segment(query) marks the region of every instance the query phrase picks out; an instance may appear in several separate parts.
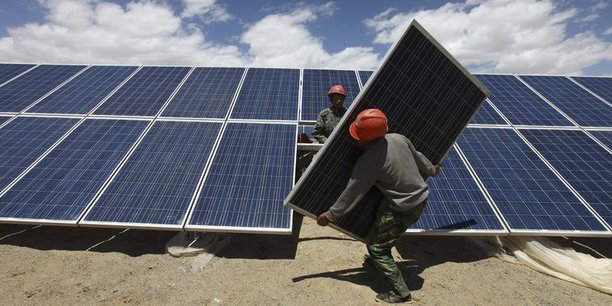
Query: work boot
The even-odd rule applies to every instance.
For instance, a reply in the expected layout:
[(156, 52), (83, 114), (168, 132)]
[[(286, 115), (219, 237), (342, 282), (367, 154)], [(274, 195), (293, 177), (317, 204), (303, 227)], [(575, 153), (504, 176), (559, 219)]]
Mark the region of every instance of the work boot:
[(390, 292), (381, 293), (376, 296), (376, 301), (378, 302), (393, 303), (401, 303), (408, 304), (412, 303), (413, 300), (411, 294), (405, 297), (401, 297), (399, 296), (394, 292), (392, 291), (388, 291)]

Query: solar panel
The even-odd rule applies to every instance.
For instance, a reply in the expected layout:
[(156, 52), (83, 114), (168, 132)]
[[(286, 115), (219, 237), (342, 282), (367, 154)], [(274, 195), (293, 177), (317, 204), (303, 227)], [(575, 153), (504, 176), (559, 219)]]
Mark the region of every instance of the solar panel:
[(516, 125), (537, 125), (560, 126), (573, 126), (573, 124), (544, 100), (522, 83), (514, 76), (509, 75), (476, 75), (485, 85), (491, 92), (489, 99), (503, 114), (512, 123)]
[(250, 68), (247, 73), (235, 105), (231, 113), (231, 119), (251, 119), (274, 120), (289, 120), (296, 121), (298, 108), (298, 96), (300, 77), (300, 71), (297, 69), (278, 69)]
[(283, 199), (292, 188), (294, 176), (297, 124), (228, 123), (207, 174), (197, 201), (185, 229), (259, 232), (291, 232), (291, 211), (283, 205)]
[(181, 87), (162, 114), (162, 116), (173, 117), (217, 118), (225, 118), (227, 114), (240, 81), (244, 72), (245, 68), (196, 68)]
[(0, 87), (0, 111), (7, 112), (19, 112), (37, 100), (81, 70), (86, 66), (79, 65), (41, 65), (22, 76)]
[(476, 124), (496, 124), (507, 125), (506, 121), (499, 114), (493, 107), (489, 102), (484, 102), (481, 107), (469, 123)]
[[(379, 108), (387, 115), (389, 123), (389, 131), (406, 135), (418, 150), (435, 163), (440, 162), (482, 102), (486, 97), (486, 89), (437, 44), (417, 23), (413, 22), (379, 69), (373, 76), (334, 131), (331, 137), (286, 200), (287, 205), (309, 216), (314, 218), (331, 207), (346, 185), (351, 175), (352, 168), (361, 151), (356, 147), (348, 132), (348, 127), (360, 111), (367, 108)], [(382, 197), (379, 190), (373, 187), (353, 212), (337, 221), (337, 226), (346, 233), (357, 238), (364, 237), (374, 216), (370, 208), (375, 206)]]
[(362, 85), (365, 86), (367, 82), (371, 76), (374, 72), (375, 71), (359, 71), (359, 75), (361, 80)]
[(305, 133), (308, 137), (312, 139), (313, 138), (312, 134), (314, 129), (314, 126), (310, 125), (299, 125), (298, 130), (299, 133)]
[(56, 118), (49, 118), (41, 117), (37, 118), (23, 117), (17, 117), (0, 129), (0, 192), (4, 189), (28, 167), (49, 148), (67, 132), (78, 120), (74, 119)]
[(308, 121), (316, 121), (320, 112), (324, 109), (330, 107), (331, 103), (327, 94), (331, 87), (338, 84), (342, 85), (346, 93), (346, 97), (344, 106), (348, 108), (360, 90), (355, 71), (347, 70), (324, 70), (304, 69), (303, 74), (302, 103), (302, 109), (301, 120)]
[(582, 131), (578, 130), (522, 130), (520, 131), (553, 166), (607, 223), (612, 227), (612, 155)]
[(5, 122), (11, 118), (12, 117), (8, 117), (0, 116), (0, 126)]
[(138, 67), (132, 66), (93, 66), (88, 69), (53, 93), (39, 102), (31, 108), (26, 111), (29, 113), (53, 113), (76, 114), (84, 114), (90, 111), (105, 97), (110, 93)]
[(80, 215), (84, 212), (85, 208), (138, 137), (148, 123), (147, 121), (127, 120), (86, 120), (78, 127), (53, 150), (23, 177), (0, 198), (0, 218), (9, 221), (33, 223), (68, 223), (75, 224)]
[(95, 111), (94, 114), (115, 115), (148, 116), (155, 116), (189, 71), (189, 67), (143, 67), (127, 82)]
[(612, 131), (589, 131), (589, 132), (610, 149), (612, 149)]
[(475, 180), (455, 149), (452, 149), (444, 161), (443, 169), (438, 176), (430, 178), (427, 182), (430, 188), (430, 193), (427, 206), (425, 211), (418, 221), (409, 228), (407, 232), (420, 231), (428, 232), (467, 233), (481, 234), (488, 233), (501, 234), (507, 232), (490, 204), (485, 197), (483, 192), (478, 186)]
[(612, 107), (584, 90), (567, 78), (562, 76), (519, 76), (527, 83), (568, 115), (579, 124), (583, 126), (612, 126)]
[(458, 142), (460, 148), (473, 168), (501, 213), (508, 225), (511, 233), (516, 233), (546, 235), (586, 235), (593, 234), (588, 232), (606, 232), (605, 227), (550, 169), (545, 164), (520, 137), (513, 129), (467, 128)]
[(607, 101), (607, 102), (612, 103), (612, 77), (571, 77), (576, 81)]
[(1, 85), (6, 82), (22, 73), (35, 66), (36, 65), (24, 64), (0, 64), (0, 85)]
[(157, 226), (161, 228), (174, 225), (178, 229), (182, 228), (189, 204), (192, 198), (220, 129), (222, 123), (200, 122), (181, 122), (157, 121), (103, 193), (80, 223), (82, 225), (110, 225), (128, 227), (150, 227)]

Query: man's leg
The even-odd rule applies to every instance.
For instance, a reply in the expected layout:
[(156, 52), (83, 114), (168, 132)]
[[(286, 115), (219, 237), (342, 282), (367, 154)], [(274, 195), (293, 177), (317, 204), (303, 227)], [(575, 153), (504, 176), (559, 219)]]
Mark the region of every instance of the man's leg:
[(426, 203), (419, 204), (414, 210), (405, 214), (400, 214), (391, 210), (384, 199), (379, 206), (374, 224), (366, 238), (366, 246), (371, 259), (376, 268), (383, 273), (388, 283), (396, 295), (402, 298), (411, 294), (396, 263), (391, 254), (391, 249), (395, 244), (396, 240), (400, 238), (409, 226), (418, 220), (424, 209)]

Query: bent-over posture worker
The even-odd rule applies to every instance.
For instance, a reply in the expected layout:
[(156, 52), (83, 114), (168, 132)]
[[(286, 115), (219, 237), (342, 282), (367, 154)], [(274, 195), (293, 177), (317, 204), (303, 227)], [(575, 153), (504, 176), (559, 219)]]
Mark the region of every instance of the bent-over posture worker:
[(387, 133), (388, 127), (386, 115), (380, 109), (367, 109), (359, 113), (349, 129), (350, 134), (360, 148), (364, 151), (355, 164), (351, 177), (345, 189), (330, 209), (319, 216), (317, 222), (320, 226), (325, 226), (330, 222), (334, 222), (354, 208), (374, 184), (385, 196), (377, 210), (375, 222), (366, 237), (366, 244), (370, 259), (374, 266), (383, 273), (392, 290), (376, 295), (376, 300), (391, 303), (406, 303), (412, 301), (412, 297), (400, 271), (391, 254), (391, 249), (409, 226), (417, 221), (425, 209), (429, 192), (428, 187), (420, 173), (430, 176), (436, 176), (440, 170), (440, 165), (434, 165), (423, 154), (416, 150), (411, 141), (401, 134)]
[(312, 135), (319, 143), (324, 143), (331, 134), (337, 124), (345, 113), (346, 109), (344, 106), (344, 102), (346, 97), (346, 93), (344, 89), (341, 85), (334, 85), (329, 89), (328, 94), (331, 104), (331, 106), (321, 111), (313, 130)]

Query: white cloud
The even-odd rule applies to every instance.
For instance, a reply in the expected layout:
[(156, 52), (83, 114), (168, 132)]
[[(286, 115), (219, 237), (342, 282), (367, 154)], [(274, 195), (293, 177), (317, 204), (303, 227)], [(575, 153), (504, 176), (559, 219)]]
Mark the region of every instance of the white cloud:
[(232, 16), (220, 5), (216, 4), (216, 0), (182, 0), (184, 7), (181, 17), (193, 17), (198, 16), (203, 23), (207, 24), (213, 22), (221, 22), (230, 20)]
[(612, 59), (612, 45), (589, 32), (583, 32), (568, 38), (565, 29), (566, 25), (571, 19), (576, 17), (576, 9), (560, 10), (552, 0), (539, 1), (533, 0), (516, 1), (512, 0), (471, 0), (464, 3), (448, 3), (436, 9), (402, 12), (387, 10), (365, 21), (365, 25), (377, 32), (374, 42), (388, 44), (396, 41), (414, 17), (463, 64), (471, 67), (473, 71), (519, 73), (578, 73), (585, 68), (600, 62)]
[(603, 34), (605, 35), (609, 35), (612, 34), (612, 27), (610, 27), (606, 29)]
[(305, 6), (298, 8), (291, 12), (280, 14), (270, 14), (247, 28), (241, 37), (241, 42), (249, 46), (249, 60), (254, 66), (300, 67), (321, 68), (374, 69), (378, 63), (379, 58), (372, 48), (362, 47), (349, 47), (337, 53), (330, 53), (325, 50), (321, 38), (313, 36), (306, 26), (309, 22), (313, 22), (321, 15), (330, 14), (333, 10), (333, 3), (328, 3), (322, 6), (316, 7)]
[(169, 6), (159, 2), (144, 1), (140, 2), (130, 2), (124, 6), (113, 3), (96, 0), (39, 0), (40, 4), (47, 10), (45, 24), (32, 23), (8, 29), (9, 36), (0, 38), (0, 58), (6, 61), (64, 63), (94, 63), (204, 65), (244, 65), (245, 61), (236, 46), (228, 45), (216, 45), (206, 41), (198, 28), (182, 26), (182, 21)]

